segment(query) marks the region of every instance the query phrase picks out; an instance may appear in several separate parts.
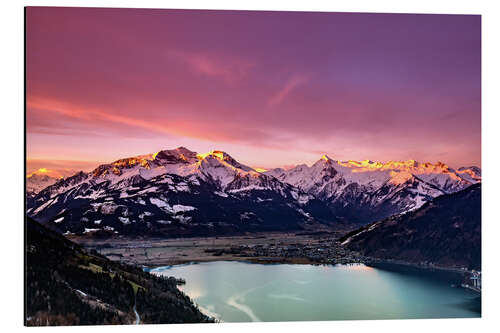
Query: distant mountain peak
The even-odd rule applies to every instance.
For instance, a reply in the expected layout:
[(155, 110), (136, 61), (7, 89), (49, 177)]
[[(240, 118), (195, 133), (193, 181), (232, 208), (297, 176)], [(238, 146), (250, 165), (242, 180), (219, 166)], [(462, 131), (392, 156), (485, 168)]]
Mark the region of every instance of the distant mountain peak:
[(45, 168), (40, 168), (36, 170), (27, 175), (27, 178), (31, 178), (35, 176), (36, 177), (40, 179), (43, 178), (48, 177), (58, 179), (60, 179), (64, 177), (58, 170), (54, 170)]
[[(434, 164), (429, 162), (421, 162), (411, 159), (400, 161), (395, 161), (391, 160), (386, 162), (373, 161), (367, 159), (362, 161), (351, 160), (343, 161), (338, 161), (337, 164), (341, 166), (353, 169), (357, 172), (384, 171), (405, 171), (417, 174), (442, 173), (453, 173), (454, 170), (444, 163), (440, 161)], [(477, 173), (478, 169), (469, 168), (459, 168), (463, 170), (467, 169), (473, 173)]]
[(322, 155), (321, 159), (328, 162), (333, 160), (327, 155), (325, 154), (323, 155)]
[[(27, 176), (26, 178), (30, 180), (43, 180), (52, 178), (57, 179), (60, 177), (56, 177), (46, 174), (32, 173), (28, 175)], [(61, 176), (60, 178), (62, 178)]]
[(414, 168), (419, 166), (419, 162), (411, 159), (404, 161), (394, 161), (382, 162), (374, 161), (366, 159), (362, 161), (350, 160), (346, 161), (338, 162), (339, 165), (346, 167), (359, 169), (358, 172), (363, 171), (393, 170), (394, 169), (405, 169)]
[(26, 180), (26, 191), (30, 194), (35, 194), (39, 192), (46, 187), (51, 185), (57, 182), (58, 180), (63, 178), (63, 176), (45, 168), (41, 168), (27, 175)]

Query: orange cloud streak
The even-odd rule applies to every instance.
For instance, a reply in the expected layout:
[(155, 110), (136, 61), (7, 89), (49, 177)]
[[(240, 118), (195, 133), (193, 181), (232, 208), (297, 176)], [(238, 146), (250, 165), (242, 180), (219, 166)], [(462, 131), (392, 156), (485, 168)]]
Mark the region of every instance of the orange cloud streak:
[(139, 117), (130, 117), (113, 113), (111, 109), (90, 108), (84, 107), (56, 99), (28, 96), (27, 104), (29, 117), (29, 109), (33, 108), (63, 115), (76, 119), (91, 122), (95, 124), (96, 120), (107, 121), (117, 124), (125, 125), (142, 129), (162, 134), (187, 137), (207, 141), (250, 144), (249, 145), (273, 149), (283, 149), (283, 145), (271, 139), (272, 135), (263, 128), (253, 129), (247, 128), (245, 124), (224, 123), (222, 127), (220, 126), (214, 127), (213, 123), (188, 120), (184, 121), (175, 120), (175, 122), (170, 121), (168, 124), (163, 123), (166, 119), (159, 119), (155, 121), (144, 120)]
[(157, 121), (149, 121), (141, 119), (137, 117), (132, 118), (122, 115), (117, 115), (109, 112), (109, 110), (104, 110), (92, 108), (85, 108), (58, 100), (30, 97), (27, 103), (28, 108), (35, 108), (57, 113), (73, 118), (90, 121), (100, 120), (109, 121), (115, 123), (134, 127), (138, 127), (150, 131), (166, 134), (191, 137), (199, 139), (220, 140), (226, 140), (235, 141), (235, 139), (221, 132), (210, 130), (208, 126), (198, 126), (191, 122), (178, 122), (167, 125), (163, 124)]

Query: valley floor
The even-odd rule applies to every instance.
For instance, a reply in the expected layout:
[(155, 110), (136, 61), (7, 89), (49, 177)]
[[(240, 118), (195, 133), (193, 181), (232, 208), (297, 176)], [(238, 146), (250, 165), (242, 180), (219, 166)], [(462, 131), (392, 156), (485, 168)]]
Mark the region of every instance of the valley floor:
[(119, 261), (131, 264), (148, 266), (149, 267), (181, 264), (192, 262), (201, 262), (227, 260), (249, 261), (263, 263), (300, 263), (304, 264), (313, 263), (345, 263), (362, 262), (363, 258), (356, 253), (347, 250), (338, 243), (337, 239), (346, 232), (345, 230), (317, 233), (298, 232), (276, 233), (254, 233), (241, 236), (207, 237), (163, 239), (150, 239), (144, 240), (121, 238), (103, 240), (74, 237), (70, 239), (76, 242), (90, 250), (94, 250), (114, 261)]

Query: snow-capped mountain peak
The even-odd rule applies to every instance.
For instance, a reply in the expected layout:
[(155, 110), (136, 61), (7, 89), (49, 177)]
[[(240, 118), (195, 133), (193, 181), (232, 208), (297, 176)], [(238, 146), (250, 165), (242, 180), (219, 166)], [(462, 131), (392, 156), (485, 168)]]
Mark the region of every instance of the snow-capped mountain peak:
[(210, 159), (214, 159), (220, 162), (233, 168), (239, 169), (246, 172), (255, 171), (254, 169), (248, 166), (241, 164), (228, 154), (226, 152), (218, 150), (215, 150), (208, 153), (202, 154), (197, 154), (198, 159), (202, 161), (207, 159), (212, 160)]

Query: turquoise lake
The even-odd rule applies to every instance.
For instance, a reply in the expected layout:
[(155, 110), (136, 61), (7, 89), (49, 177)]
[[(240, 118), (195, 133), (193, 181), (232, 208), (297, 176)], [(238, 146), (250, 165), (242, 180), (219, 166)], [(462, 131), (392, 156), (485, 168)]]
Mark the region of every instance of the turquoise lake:
[(278, 264), (266, 265), (240, 262), (221, 261), (213, 262), (161, 267), (149, 270), (155, 274), (185, 278), (186, 284), (180, 287), (199, 307), (203, 312), (225, 322), (278, 321), (353, 320), (383, 319), (480, 317), (478, 294), (465, 289), (452, 287), (450, 281), (434, 278), (430, 273), (414, 274), (403, 273), (365, 266), (364, 264), (328, 266)]

